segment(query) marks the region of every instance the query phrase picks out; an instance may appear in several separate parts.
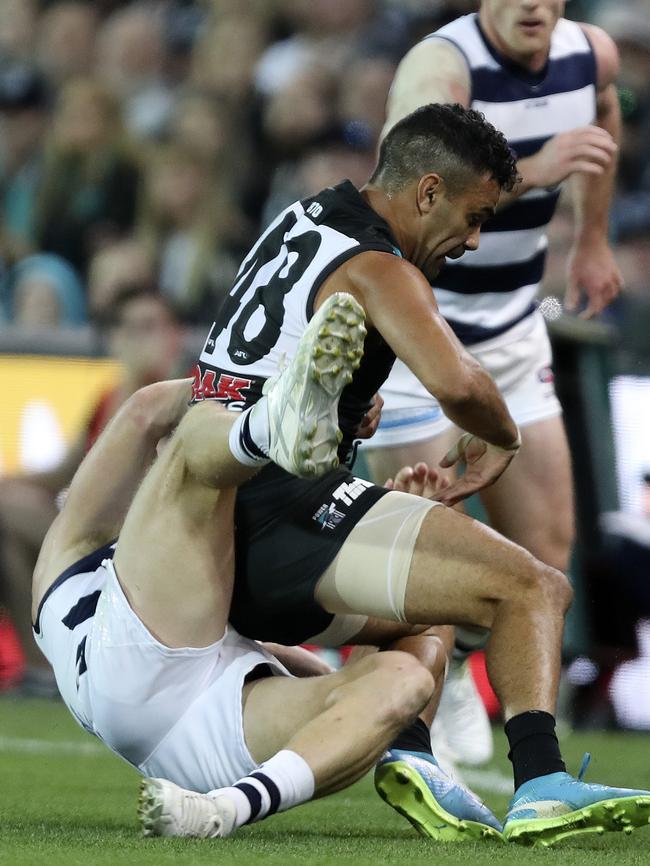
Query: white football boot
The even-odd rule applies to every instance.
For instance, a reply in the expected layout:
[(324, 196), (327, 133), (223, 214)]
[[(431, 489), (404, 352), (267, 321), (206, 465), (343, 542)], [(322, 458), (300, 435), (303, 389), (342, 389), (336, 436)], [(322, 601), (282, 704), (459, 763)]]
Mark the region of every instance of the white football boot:
[(213, 797), (186, 790), (165, 779), (145, 778), (141, 783), (138, 807), (138, 817), (144, 836), (213, 838), (224, 838), (232, 834), (235, 828), (236, 810), (234, 803), (225, 795)]
[(460, 664), (452, 662), (447, 679), (443, 688), (441, 699), (432, 731), (433, 752), (437, 755), (436, 729), (443, 728), (448, 757), (455, 763), (470, 766), (479, 766), (490, 761), (494, 751), (493, 736), (487, 712), (476, 686), (468, 662)]
[(296, 355), (279, 375), (266, 380), (263, 392), (267, 399), (269, 423), (269, 456), (276, 464), (294, 475), (309, 478), (319, 477), (339, 465), (337, 449), (342, 437), (338, 424), (338, 401), (343, 390), (350, 381), (361, 360), (366, 329), (364, 323), (364, 310), (350, 294), (336, 293), (328, 298), (313, 316), (300, 340)]

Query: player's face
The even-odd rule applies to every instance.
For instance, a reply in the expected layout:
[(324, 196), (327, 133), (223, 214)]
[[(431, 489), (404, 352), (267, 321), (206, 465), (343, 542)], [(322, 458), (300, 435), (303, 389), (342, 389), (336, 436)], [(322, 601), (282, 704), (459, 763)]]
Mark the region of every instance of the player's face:
[(182, 333), (164, 306), (153, 297), (133, 298), (123, 309), (119, 324), (114, 329), (111, 335), (111, 352), (124, 366), (135, 380), (152, 381), (168, 376), (177, 362), (181, 350)]
[(467, 251), (476, 250), (479, 245), (480, 230), (483, 223), (494, 214), (500, 192), (498, 184), (491, 177), (478, 178), (465, 189), (450, 196), (443, 190), (436, 192), (430, 211), (424, 215), (422, 222), (423, 228), (422, 237), (414, 262), (430, 281), (437, 275), (447, 259), (458, 259)]
[(539, 64), (544, 64), (549, 51), (551, 36), (557, 22), (564, 12), (565, 0), (483, 0), (480, 11), (480, 21), (488, 37), (499, 51), (515, 60), (525, 63), (531, 58), (537, 59)]

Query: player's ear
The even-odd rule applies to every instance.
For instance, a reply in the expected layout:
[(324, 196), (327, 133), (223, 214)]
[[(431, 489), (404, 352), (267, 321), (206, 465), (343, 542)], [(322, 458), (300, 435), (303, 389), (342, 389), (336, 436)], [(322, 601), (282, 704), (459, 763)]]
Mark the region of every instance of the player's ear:
[(427, 214), (435, 207), (437, 199), (440, 195), (441, 191), (442, 178), (437, 173), (432, 173), (424, 176), (420, 179), (417, 189), (417, 199), (418, 209), (421, 214)]

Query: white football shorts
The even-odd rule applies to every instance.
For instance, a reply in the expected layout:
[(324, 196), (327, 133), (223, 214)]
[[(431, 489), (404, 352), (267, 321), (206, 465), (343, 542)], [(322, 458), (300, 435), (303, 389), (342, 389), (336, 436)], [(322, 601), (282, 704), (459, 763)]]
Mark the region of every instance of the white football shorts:
[[(539, 312), (535, 312), (499, 336), (467, 347), (468, 352), (489, 372), (501, 392), (516, 423), (521, 427), (561, 414), (561, 407), (555, 392), (552, 368), (552, 351), (544, 319)], [(453, 425), (443, 413), (441, 407), (409, 369), (398, 359), (381, 391), (384, 403), (379, 429), (365, 447), (372, 448), (399, 446), (428, 440), (446, 431)]]
[[(255, 642), (245, 638), (229, 627), (221, 640), (205, 648), (170, 648), (162, 644), (150, 633), (131, 608), (121, 588), (110, 557), (99, 561), (91, 555), (66, 571), (43, 599), (34, 631), (36, 641), (53, 668), (62, 697), (79, 723), (144, 775), (169, 779), (182, 787), (201, 792), (233, 784), (257, 767), (246, 746), (243, 731), (242, 691), (247, 675), (260, 665), (267, 665), (271, 674), (289, 675), (285, 668)], [(100, 553), (105, 557), (111, 552), (104, 548)]]

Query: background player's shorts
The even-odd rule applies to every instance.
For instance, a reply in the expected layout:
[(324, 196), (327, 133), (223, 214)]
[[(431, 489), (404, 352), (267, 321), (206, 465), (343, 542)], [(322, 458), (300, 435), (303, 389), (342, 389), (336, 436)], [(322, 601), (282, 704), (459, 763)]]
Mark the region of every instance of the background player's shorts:
[[(550, 343), (544, 319), (538, 311), (499, 336), (466, 348), (492, 376), (500, 390), (516, 423), (521, 427), (561, 414), (561, 407), (555, 393)], [(384, 400), (381, 423), (377, 432), (368, 443), (368, 448), (391, 447), (428, 440), (446, 431), (452, 426), (437, 402), (403, 363), (397, 360), (389, 377), (380, 392)]]
[(111, 559), (89, 564), (88, 557), (66, 572), (67, 577), (44, 599), (35, 628), (36, 641), (52, 665), (65, 703), (83, 727), (103, 740), (114, 751), (146, 775), (166, 778), (184, 787), (201, 792), (229, 785), (257, 767), (246, 746), (243, 732), (242, 689), (247, 675), (262, 665), (267, 673), (289, 674), (281, 664), (258, 645), (229, 628), (221, 640), (204, 648), (170, 648), (157, 641), (132, 610), (118, 581)]

